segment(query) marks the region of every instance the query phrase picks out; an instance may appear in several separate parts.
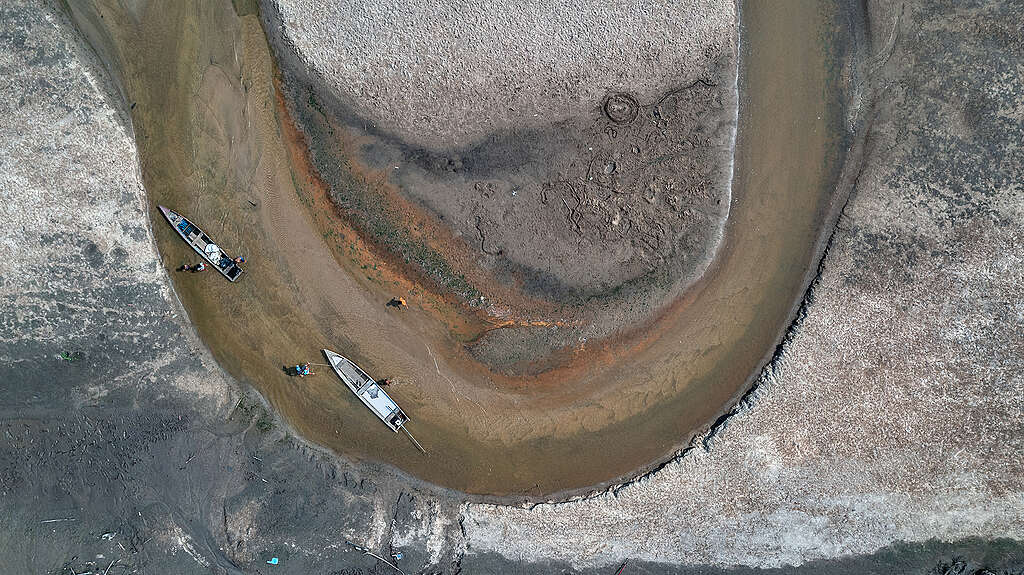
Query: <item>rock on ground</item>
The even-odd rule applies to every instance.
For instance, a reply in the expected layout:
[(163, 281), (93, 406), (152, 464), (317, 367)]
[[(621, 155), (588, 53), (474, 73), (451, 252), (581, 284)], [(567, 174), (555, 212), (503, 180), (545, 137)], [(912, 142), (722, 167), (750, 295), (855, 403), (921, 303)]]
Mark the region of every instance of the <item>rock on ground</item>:
[(627, 557), (680, 563), (772, 567), (875, 551), (896, 541), (955, 540), (971, 537), (1024, 539), (1024, 475), (1019, 463), (1024, 444), (1024, 207), (1019, 175), (1024, 169), (1024, 70), (1020, 65), (1024, 42), (1018, 24), (1024, 16), (1020, 3), (995, 2), (969, 8), (956, 3), (907, 2), (904, 8), (872, 3), (873, 44), (884, 48), (867, 64), (877, 92), (863, 168), (798, 325), (759, 387), (712, 440), (651, 476), (596, 498), (529, 509), (485, 505), (469, 506), (464, 523), (470, 552), (493, 552), (526, 560), (552, 558), (581, 566), (613, 563)]

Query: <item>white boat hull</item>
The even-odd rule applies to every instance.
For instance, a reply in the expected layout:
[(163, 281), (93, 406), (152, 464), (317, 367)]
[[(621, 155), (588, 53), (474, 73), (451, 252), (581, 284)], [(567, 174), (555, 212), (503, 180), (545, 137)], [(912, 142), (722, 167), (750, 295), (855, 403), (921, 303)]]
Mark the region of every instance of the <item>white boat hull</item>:
[(329, 363), (338, 376), (355, 395), (386, 425), (393, 431), (397, 432), (409, 421), (408, 417), (381, 387), (367, 374), (350, 360), (328, 349), (321, 350)]
[(243, 271), (206, 233), (184, 216), (163, 206), (158, 206), (161, 212), (182, 239), (186, 241), (195, 251), (230, 281), (234, 282), (242, 275)]

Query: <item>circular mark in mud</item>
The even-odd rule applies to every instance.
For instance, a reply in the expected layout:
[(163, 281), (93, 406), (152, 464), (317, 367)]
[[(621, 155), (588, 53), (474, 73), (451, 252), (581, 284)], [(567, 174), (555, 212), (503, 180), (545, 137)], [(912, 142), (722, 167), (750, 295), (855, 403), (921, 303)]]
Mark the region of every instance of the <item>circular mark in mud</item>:
[(618, 124), (626, 124), (635, 120), (639, 112), (639, 105), (634, 98), (627, 94), (621, 93), (611, 95), (607, 98), (604, 104), (604, 111), (609, 119)]

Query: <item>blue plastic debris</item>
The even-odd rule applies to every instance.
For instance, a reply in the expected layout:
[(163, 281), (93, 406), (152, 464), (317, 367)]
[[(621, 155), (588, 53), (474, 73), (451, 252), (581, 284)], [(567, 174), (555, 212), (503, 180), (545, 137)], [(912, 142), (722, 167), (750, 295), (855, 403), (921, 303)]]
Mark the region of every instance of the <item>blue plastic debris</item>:
[(279, 562), (279, 561), (278, 557), (274, 557), (269, 560), (266, 563), (273, 565), (277, 565)]

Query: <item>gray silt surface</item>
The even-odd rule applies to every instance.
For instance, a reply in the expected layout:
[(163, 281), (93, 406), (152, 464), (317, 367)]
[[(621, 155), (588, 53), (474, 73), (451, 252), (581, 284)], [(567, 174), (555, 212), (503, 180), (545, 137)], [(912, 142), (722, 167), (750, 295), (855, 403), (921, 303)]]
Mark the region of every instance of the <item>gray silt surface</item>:
[(418, 145), (440, 148), (475, 140), (512, 126), (540, 125), (588, 112), (611, 92), (627, 90), (642, 101), (657, 98), (667, 78), (688, 83), (701, 76), (720, 50), (731, 42), (736, 10), (732, 2), (700, 1), (671, 4), (645, 1), (626, 3), (597, 0), (570, 0), (479, 3), (375, 0), (354, 5), (298, 0), (274, 0), (287, 42), (294, 46), (307, 66), (327, 82), (332, 90), (358, 105), (357, 113)]

